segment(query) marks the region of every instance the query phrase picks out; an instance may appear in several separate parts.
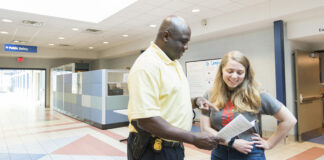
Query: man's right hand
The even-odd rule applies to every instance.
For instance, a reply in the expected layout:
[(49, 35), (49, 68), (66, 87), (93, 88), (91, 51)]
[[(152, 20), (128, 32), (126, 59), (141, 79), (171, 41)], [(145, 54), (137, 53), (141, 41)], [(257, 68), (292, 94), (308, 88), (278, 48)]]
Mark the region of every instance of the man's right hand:
[(212, 134), (204, 132), (205, 133), (193, 133), (193, 138), (194, 136), (193, 142), (192, 144), (199, 148), (209, 150), (211, 150), (217, 146), (220, 142), (224, 142), (224, 139), (222, 139)]
[(218, 107), (217, 107), (206, 99), (202, 97), (198, 97), (197, 101), (196, 102), (197, 104), (195, 105), (199, 106), (199, 109), (209, 111), (211, 109), (216, 110), (214, 111), (219, 111)]

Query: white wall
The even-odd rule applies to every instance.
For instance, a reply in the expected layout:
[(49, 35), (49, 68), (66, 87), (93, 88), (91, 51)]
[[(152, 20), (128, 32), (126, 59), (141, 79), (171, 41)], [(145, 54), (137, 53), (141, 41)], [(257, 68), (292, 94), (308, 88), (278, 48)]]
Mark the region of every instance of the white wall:
[(24, 61), (22, 62), (17, 62), (17, 58), (15, 57), (0, 57), (0, 68), (16, 68), (35, 69), (46, 69), (46, 107), (49, 107), (50, 101), (50, 69), (53, 67), (55, 67), (70, 63), (77, 62), (91, 63), (93, 60), (64, 59), (56, 59), (30, 58), (24, 58)]
[(95, 61), (95, 63), (92, 68), (93, 70), (100, 69), (125, 69), (127, 67), (131, 67), (135, 61), (136, 59), (140, 54), (135, 54), (131, 55), (117, 58), (109, 59), (100, 59)]

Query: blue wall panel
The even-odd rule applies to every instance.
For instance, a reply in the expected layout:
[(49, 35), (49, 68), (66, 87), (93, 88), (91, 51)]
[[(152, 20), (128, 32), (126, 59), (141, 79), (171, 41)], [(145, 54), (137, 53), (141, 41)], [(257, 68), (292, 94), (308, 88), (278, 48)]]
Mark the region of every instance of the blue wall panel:
[(72, 93), (72, 74), (65, 74), (64, 77), (64, 92), (67, 93)]
[(57, 90), (55, 91), (59, 92), (63, 92), (63, 75), (58, 75), (57, 78), (56, 84), (57, 83), (56, 85), (57, 89), (56, 87)]
[(128, 122), (128, 116), (114, 112), (112, 111), (114, 110), (106, 110), (106, 124), (109, 124), (123, 122)]
[(64, 105), (64, 111), (67, 113), (71, 114), (72, 112), (71, 111), (72, 107), (71, 109), (71, 103), (67, 102), (65, 102)]
[(82, 99), (82, 95), (80, 95), (78, 94), (76, 98), (76, 112), (75, 110), (76, 114), (77, 115), (82, 118), (84, 118), (82, 115), (82, 101), (81, 103)]
[(90, 120), (91, 113), (91, 109), (87, 107), (82, 107), (82, 114), (83, 118), (84, 118), (88, 120)]
[(90, 109), (91, 111), (90, 117), (92, 117), (89, 119), (100, 124), (102, 123), (102, 114), (101, 110), (96, 109), (92, 108)]

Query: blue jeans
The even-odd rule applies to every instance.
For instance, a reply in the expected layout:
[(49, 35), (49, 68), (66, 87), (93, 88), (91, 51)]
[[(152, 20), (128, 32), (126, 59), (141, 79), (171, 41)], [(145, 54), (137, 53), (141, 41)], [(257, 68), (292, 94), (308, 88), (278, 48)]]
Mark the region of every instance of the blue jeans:
[(265, 159), (264, 149), (262, 148), (258, 148), (253, 145), (253, 147), (252, 151), (248, 154), (247, 155), (240, 152), (232, 148), (222, 145), (218, 145), (218, 147), (214, 149), (213, 150), (211, 154), (211, 160), (265, 160), (266, 158)]

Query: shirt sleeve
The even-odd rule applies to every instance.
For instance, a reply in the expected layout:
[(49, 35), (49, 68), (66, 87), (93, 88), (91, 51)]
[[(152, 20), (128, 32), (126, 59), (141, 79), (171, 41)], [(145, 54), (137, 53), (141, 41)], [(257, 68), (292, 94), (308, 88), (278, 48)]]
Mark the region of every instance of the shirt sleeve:
[(130, 120), (142, 118), (147, 118), (152, 117), (161, 116), (160, 107), (158, 103), (159, 103), (159, 91), (158, 78), (152, 74), (148, 71), (143, 69), (139, 69), (130, 74), (129, 75), (128, 83), (129, 93), (128, 115)]
[(264, 92), (263, 92), (260, 94), (261, 98), (261, 108), (260, 113), (263, 114), (269, 115), (273, 115), (277, 112), (278, 112), (281, 107), (284, 106), (282, 103), (268, 93)]

